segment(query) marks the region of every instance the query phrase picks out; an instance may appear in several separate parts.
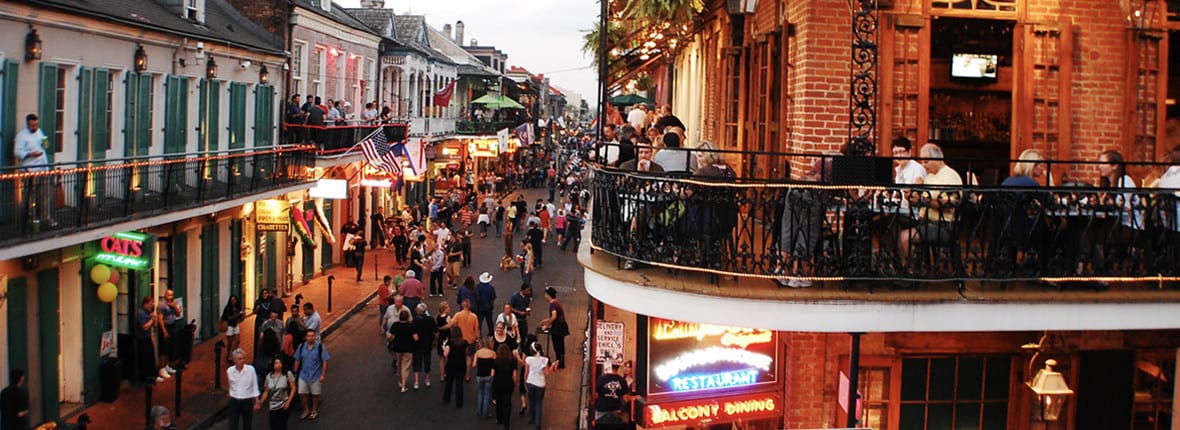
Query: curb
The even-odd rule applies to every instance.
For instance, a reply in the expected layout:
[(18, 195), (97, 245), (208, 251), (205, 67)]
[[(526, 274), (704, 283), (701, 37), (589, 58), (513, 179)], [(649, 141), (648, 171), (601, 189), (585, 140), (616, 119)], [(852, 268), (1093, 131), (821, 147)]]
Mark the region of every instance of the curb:
[[(322, 332), (322, 336), (327, 336), (333, 332), (341, 325), (363, 309), (366, 305), (376, 297), (377, 293), (374, 291), (366, 296), (360, 301), (342, 315), (327, 326)], [(221, 408), (216, 412), (203, 419), (198, 421), (191, 426), (191, 430), (200, 430), (209, 428), (215, 423), (225, 418), (227, 414), (228, 404)]]

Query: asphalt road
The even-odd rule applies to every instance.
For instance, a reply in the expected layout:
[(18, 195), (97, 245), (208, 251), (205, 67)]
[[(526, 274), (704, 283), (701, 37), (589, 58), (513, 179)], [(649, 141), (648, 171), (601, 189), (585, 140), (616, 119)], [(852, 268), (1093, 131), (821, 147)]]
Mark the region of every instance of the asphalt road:
[[(400, 393), (383, 339), (378, 330), (376, 303), (369, 303), (362, 311), (343, 321), (327, 339), (325, 344), (331, 356), (318, 420), (302, 421), (298, 419), (299, 412), (292, 411), (289, 429), (319, 428), (496, 429), (495, 419), (479, 419), (475, 413), (476, 381), (464, 384), (464, 407), (456, 410), (453, 399), (450, 404), (442, 404), (443, 387), (439, 382), (436, 356), (432, 387)], [(534, 275), (534, 310), (529, 326), (534, 328), (547, 309), (542, 290), (548, 284), (556, 287), (570, 317), (572, 335), (567, 338), (567, 368), (551, 376), (545, 400), (546, 405), (545, 428), (560, 429), (574, 428), (576, 415), (588, 297), (582, 288), (583, 272), (573, 252), (560, 252), (551, 237), (545, 247), (545, 266)], [(519, 271), (501, 272), (497, 267), (503, 251), (503, 240), (495, 238), (493, 230), (486, 239), (478, 239), (478, 229), (474, 229), (476, 236), (473, 241), (473, 265), (464, 269), (464, 276), (478, 277), (484, 271), (492, 272), (497, 292), (497, 310), (520, 287)], [(266, 410), (254, 413), (254, 428), (269, 429)], [(512, 428), (529, 428), (527, 418), (513, 414)], [(441, 298), (431, 298), (427, 300), (433, 315)], [(514, 394), (512, 411), (520, 411), (519, 395)], [(209, 428), (227, 429), (227, 422), (223, 419)], [(541, 193), (534, 191), (524, 193), (533, 202)], [(454, 290), (448, 290), (445, 299), (454, 302)]]

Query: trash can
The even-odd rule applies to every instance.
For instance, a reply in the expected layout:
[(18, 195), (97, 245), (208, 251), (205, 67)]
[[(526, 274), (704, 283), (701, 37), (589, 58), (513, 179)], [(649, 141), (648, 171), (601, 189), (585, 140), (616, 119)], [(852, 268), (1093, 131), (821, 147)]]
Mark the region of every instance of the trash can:
[(117, 400), (119, 395), (121, 379), (120, 377), (122, 366), (121, 360), (117, 358), (104, 358), (100, 365), (100, 400), (104, 402), (113, 402)]

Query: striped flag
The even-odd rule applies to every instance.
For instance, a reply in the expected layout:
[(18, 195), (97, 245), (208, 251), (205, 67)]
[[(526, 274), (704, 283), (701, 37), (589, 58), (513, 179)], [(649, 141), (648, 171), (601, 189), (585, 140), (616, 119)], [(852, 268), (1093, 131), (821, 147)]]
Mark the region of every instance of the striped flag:
[(381, 170), (396, 175), (400, 173), (400, 164), (391, 146), (388, 142), (385, 135), (384, 130), (380, 129), (375, 133), (361, 143), (361, 147), (364, 158), (368, 163)]

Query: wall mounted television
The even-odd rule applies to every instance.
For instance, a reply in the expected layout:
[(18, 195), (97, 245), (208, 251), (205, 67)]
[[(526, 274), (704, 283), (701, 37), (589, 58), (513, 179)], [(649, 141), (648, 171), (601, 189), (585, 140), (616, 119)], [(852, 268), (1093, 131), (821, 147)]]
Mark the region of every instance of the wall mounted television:
[(972, 79), (988, 79), (993, 80), (997, 78), (998, 62), (998, 56), (993, 54), (956, 53), (952, 55), (951, 68), (951, 75), (953, 78)]

